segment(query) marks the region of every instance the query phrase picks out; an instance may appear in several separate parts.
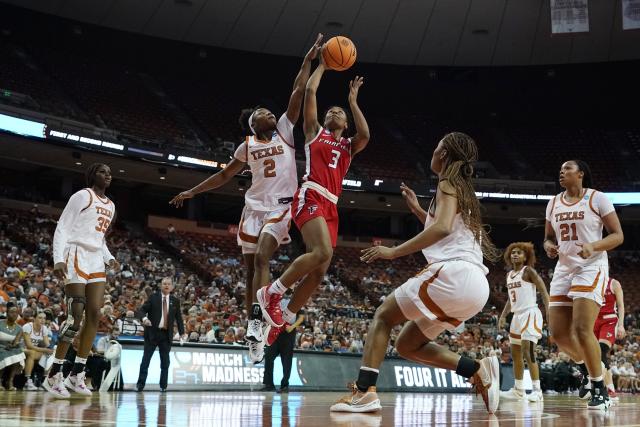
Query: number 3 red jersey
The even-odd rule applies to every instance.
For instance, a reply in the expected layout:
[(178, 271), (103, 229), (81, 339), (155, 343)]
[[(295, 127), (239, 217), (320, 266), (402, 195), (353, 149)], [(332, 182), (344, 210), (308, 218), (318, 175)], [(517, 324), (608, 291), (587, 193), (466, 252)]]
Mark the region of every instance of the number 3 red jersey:
[(342, 191), (342, 182), (348, 171), (351, 160), (351, 140), (346, 138), (342, 138), (338, 141), (328, 129), (321, 128), (316, 137), (305, 145), (306, 165), (306, 170), (303, 179), (307, 182), (312, 182), (318, 184), (328, 191), (331, 196), (339, 197)]

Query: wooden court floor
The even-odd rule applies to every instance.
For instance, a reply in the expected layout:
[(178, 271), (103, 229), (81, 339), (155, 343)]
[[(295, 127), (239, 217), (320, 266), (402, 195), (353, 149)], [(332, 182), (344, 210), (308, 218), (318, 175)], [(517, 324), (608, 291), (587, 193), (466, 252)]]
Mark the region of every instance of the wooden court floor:
[(341, 394), (330, 392), (291, 392), (287, 395), (256, 392), (173, 392), (161, 393), (152, 391), (141, 393), (129, 392), (97, 394), (90, 398), (75, 397), (68, 401), (53, 400), (44, 392), (15, 392), (1, 391), (0, 396), (0, 427), (26, 426), (171, 426), (226, 427), (245, 426), (320, 427), (337, 426), (362, 427), (395, 426), (515, 426), (529, 427), (556, 426), (586, 427), (613, 426), (640, 426), (640, 397), (623, 395), (618, 404), (607, 411), (590, 411), (574, 396), (545, 396), (545, 403), (511, 402), (503, 401), (496, 415), (488, 415), (480, 399), (467, 394), (381, 393), (383, 409), (378, 415), (358, 414), (330, 414), (327, 407)]

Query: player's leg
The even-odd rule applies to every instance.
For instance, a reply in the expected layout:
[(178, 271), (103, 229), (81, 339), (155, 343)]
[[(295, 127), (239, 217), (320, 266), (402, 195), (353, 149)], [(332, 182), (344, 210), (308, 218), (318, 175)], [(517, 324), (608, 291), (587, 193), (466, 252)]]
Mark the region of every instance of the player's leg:
[(524, 368), (524, 363), (522, 355), (522, 344), (521, 335), (523, 326), (521, 313), (513, 313), (509, 331), (509, 336), (511, 352), (513, 363), (513, 369), (515, 384), (514, 388), (505, 392), (501, 392), (501, 398), (519, 400), (525, 398), (525, 392), (523, 384)]
[(85, 368), (88, 356), (91, 350), (97, 332), (98, 324), (100, 317), (100, 310), (104, 304), (104, 295), (106, 284), (103, 280), (102, 282), (98, 282), (88, 283), (85, 288), (86, 304), (84, 321), (80, 336), (76, 358), (71, 372), (65, 381), (65, 385), (74, 391), (86, 395), (91, 395), (91, 390), (85, 385)]
[[(617, 398), (615, 388), (613, 381), (612, 374), (610, 368), (610, 364), (609, 357), (611, 349), (612, 344), (609, 340), (600, 336), (599, 339), (599, 344), (601, 351), (601, 356), (602, 362), (604, 366), (604, 378), (606, 387), (610, 398)], [(603, 328), (602, 335), (606, 335), (608, 333), (603, 330), (607, 328)], [(613, 324), (613, 334), (615, 334), (615, 324)]]
[(384, 360), (392, 328), (403, 323), (407, 320), (396, 301), (395, 294), (390, 294), (375, 312), (374, 318), (368, 329), (360, 370), (351, 394), (340, 399), (331, 407), (331, 411), (360, 412), (371, 412), (379, 410), (381, 406), (375, 388), (380, 366)]
[(80, 332), (81, 323), (83, 319), (86, 304), (85, 291), (86, 283), (68, 283), (65, 287), (65, 301), (67, 317), (61, 326), (53, 363), (43, 384), (44, 388), (56, 397), (63, 398), (69, 397), (69, 393), (64, 385), (64, 380), (62, 372), (62, 368), (65, 362), (65, 357), (73, 340)]
[(246, 269), (246, 279), (245, 302), (245, 307), (248, 314), (252, 312), (252, 306), (255, 300), (255, 292), (253, 284), (256, 276), (255, 271), (255, 253), (245, 253), (245, 249), (243, 247), (243, 258), (245, 263)]
[(330, 262), (333, 252), (329, 230), (324, 217), (318, 216), (306, 222), (300, 230), (308, 252), (300, 256), (294, 261), (279, 279), (273, 282), (270, 286), (261, 288), (258, 292), (258, 301), (262, 309), (264, 319), (274, 327), (281, 327), (284, 323), (279, 303), (285, 291), (300, 279), (318, 268)]
[(31, 377), (34, 366), (37, 362), (39, 362), (43, 354), (35, 349), (25, 349), (25, 361), (24, 374), (27, 380), (23, 390), (34, 391), (38, 389), (33, 383), (33, 381)]
[(573, 310), (573, 305), (563, 306), (555, 306), (551, 305), (549, 309), (549, 326), (551, 335), (559, 350), (565, 353), (575, 361), (579, 361), (583, 360), (580, 352), (581, 350), (580, 346), (572, 332)]

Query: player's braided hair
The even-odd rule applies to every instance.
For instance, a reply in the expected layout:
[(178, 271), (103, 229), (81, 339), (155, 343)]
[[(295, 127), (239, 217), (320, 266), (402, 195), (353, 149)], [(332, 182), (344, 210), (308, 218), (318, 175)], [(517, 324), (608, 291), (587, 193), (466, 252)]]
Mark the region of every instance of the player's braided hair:
[(465, 224), (474, 234), (476, 241), (480, 243), (484, 257), (493, 262), (498, 261), (502, 255), (491, 241), (482, 221), (480, 204), (476, 196), (472, 180), (474, 169), (472, 164), (478, 160), (478, 150), (475, 141), (469, 136), (460, 132), (453, 132), (446, 135), (442, 141), (447, 153), (444, 171), (440, 179), (446, 180), (455, 188), (459, 211)]
[(87, 187), (92, 188), (95, 182), (95, 177), (98, 169), (102, 166), (106, 166), (105, 164), (101, 163), (92, 163), (88, 168), (86, 172), (86, 177)]

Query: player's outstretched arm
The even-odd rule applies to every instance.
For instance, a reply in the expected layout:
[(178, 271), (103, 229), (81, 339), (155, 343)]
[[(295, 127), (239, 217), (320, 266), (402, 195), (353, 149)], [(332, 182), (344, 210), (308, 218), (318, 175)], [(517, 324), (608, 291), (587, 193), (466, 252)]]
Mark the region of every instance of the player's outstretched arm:
[(401, 193), (411, 212), (419, 219), (422, 224), (426, 222), (427, 213), (420, 205), (416, 195), (414, 191), (403, 182), (402, 182), (400, 187)]
[(180, 193), (170, 200), (169, 204), (173, 204), (177, 208), (182, 207), (184, 199), (189, 199), (200, 193), (215, 189), (230, 181), (232, 177), (241, 172), (247, 163), (234, 158), (227, 165), (223, 170), (209, 177), (191, 189)]
[(364, 83), (364, 78), (360, 76), (356, 76), (349, 84), (349, 95), (348, 99), (350, 108), (354, 119), (356, 133), (352, 138), (351, 147), (352, 145), (351, 155), (353, 156), (366, 148), (370, 138), (370, 131), (366, 120), (357, 102), (357, 98), (360, 88)]
[(413, 238), (394, 248), (390, 248), (382, 246), (376, 246), (366, 249), (361, 252), (361, 260), (367, 263), (370, 263), (377, 259), (393, 259), (417, 252), (432, 245), (451, 234), (458, 207), (458, 202), (455, 189), (448, 181), (441, 181), (439, 185), (439, 190), (436, 195), (436, 209), (434, 221), (431, 225)]
[(317, 57), (322, 46), (321, 43), (323, 35), (319, 33), (314, 44), (304, 58), (303, 63), (294, 81), (293, 90), (289, 100), (289, 102), (286, 114), (290, 122), (294, 124), (298, 121), (304, 97), (306, 85), (309, 79), (312, 61)]
[(320, 129), (320, 123), (318, 122), (316, 93), (323, 75), (326, 68), (322, 55), (319, 55), (320, 63), (314, 71), (308, 81), (306, 86), (303, 110), (303, 131), (305, 135), (305, 141), (308, 142), (314, 138)]

